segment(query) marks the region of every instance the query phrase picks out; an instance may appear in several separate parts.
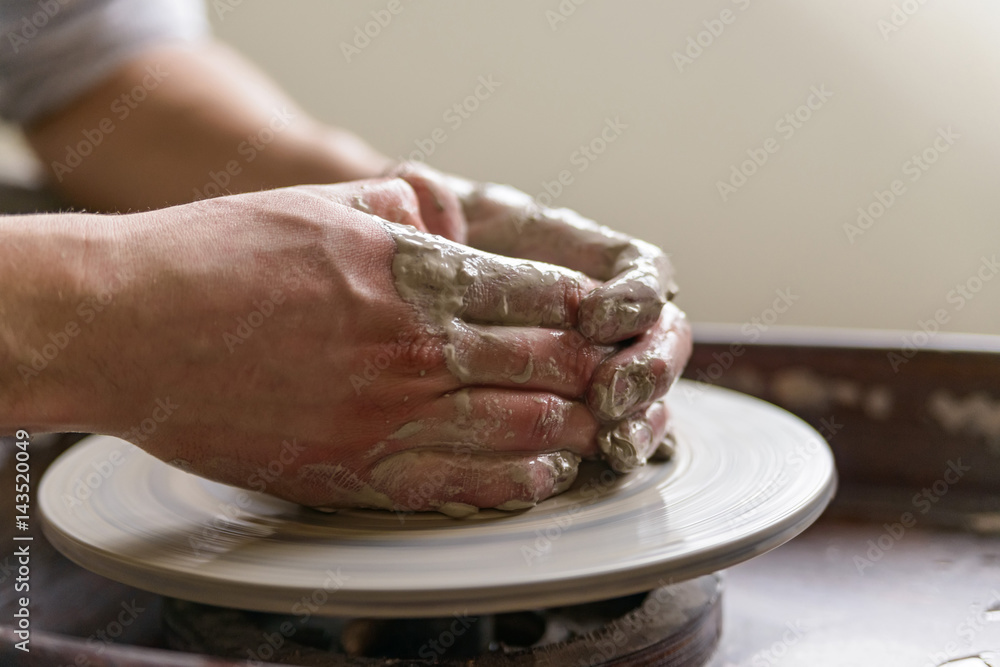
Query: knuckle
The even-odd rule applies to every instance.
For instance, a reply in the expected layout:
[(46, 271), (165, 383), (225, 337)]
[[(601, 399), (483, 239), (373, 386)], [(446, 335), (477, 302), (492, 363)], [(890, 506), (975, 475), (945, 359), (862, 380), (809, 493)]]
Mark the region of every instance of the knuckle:
[[(397, 177), (385, 182), (381, 189), (380, 198), (384, 198), (380, 206), (376, 206), (374, 212), (392, 222), (409, 225), (420, 229), (420, 211), (419, 198), (413, 185), (404, 178)], [(368, 209), (372, 208), (369, 202)]]
[(580, 334), (574, 331), (568, 331), (563, 336), (564, 349), (562, 366), (568, 383), (573, 389), (575, 396), (580, 396), (585, 392), (600, 361), (597, 349)]
[(399, 361), (401, 369), (405, 371), (414, 370), (423, 370), (445, 366), (445, 359), (443, 342), (439, 336), (426, 332), (419, 332), (394, 344), (392, 351), (394, 355)]
[(399, 175), (386, 182), (387, 186), (392, 188), (395, 195), (399, 198), (401, 203), (416, 207), (418, 203), (418, 199), (416, 189), (413, 183), (420, 183), (424, 181), (419, 177)]
[(569, 316), (568, 321), (578, 321), (585, 294), (583, 286), (579, 280), (572, 276), (566, 276), (560, 279), (561, 293), (561, 303), (565, 314)]

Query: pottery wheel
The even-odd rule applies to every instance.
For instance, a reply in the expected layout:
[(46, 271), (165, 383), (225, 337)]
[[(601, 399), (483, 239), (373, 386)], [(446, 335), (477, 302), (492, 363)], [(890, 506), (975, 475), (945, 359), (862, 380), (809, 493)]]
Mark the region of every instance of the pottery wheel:
[(836, 489), (832, 455), (818, 434), (797, 418), (767, 403), (733, 392), (682, 380), (668, 398), (676, 429), (677, 451), (671, 462), (651, 464), (620, 478), (598, 464), (583, 467), (575, 485), (564, 494), (518, 514), (489, 510), (459, 521), (441, 515), (355, 510), (326, 514), (260, 494), (205, 480), (167, 465), (122, 440), (104, 436), (87, 437), (62, 455), (49, 469), (40, 486), (40, 506), (47, 538), (70, 559), (101, 575), (165, 595), (207, 604), (278, 613), (307, 609), (317, 615), (401, 618), (493, 613), (567, 605), (637, 593), (723, 569), (774, 548), (798, 534), (820, 515)]

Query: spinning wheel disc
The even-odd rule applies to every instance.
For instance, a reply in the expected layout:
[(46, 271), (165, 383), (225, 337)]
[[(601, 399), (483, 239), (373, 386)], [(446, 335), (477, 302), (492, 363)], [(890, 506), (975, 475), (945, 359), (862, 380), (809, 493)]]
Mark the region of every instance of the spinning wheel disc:
[(264, 495), (208, 481), (168, 466), (126, 442), (106, 436), (89, 436), (61, 456), (50, 468), (41, 483), (40, 504), (47, 538), (73, 561), (104, 576), (158, 593), (209, 604), (272, 612), (405, 618), (488, 613), (565, 605), (635, 593), (722, 569), (774, 548), (798, 534), (820, 515), (836, 489), (832, 455), (818, 434), (797, 418), (771, 405), (734, 392), (681, 381), (668, 398), (677, 434), (677, 454), (669, 463), (652, 463), (622, 478), (597, 465), (585, 467), (571, 490), (528, 511), (511, 514), (490, 510), (460, 521), (439, 515), (352, 510), (329, 515)]

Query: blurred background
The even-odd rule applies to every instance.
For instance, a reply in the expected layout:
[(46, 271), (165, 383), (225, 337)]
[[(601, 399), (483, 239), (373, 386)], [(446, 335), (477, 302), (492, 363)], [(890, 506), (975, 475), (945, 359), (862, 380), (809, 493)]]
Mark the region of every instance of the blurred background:
[[(259, 64), (316, 117), (351, 129), (391, 156), (422, 159), (442, 169), (484, 180), (505, 182), (660, 245), (672, 253), (682, 290), (678, 300), (696, 322), (759, 323), (914, 330), (937, 315), (944, 331), (1000, 334), (1000, 198), (997, 180), (1000, 170), (1000, 6), (986, 0), (846, 0), (820, 2), (744, 0), (599, 2), (582, 0), (426, 2), (407, 0), (331, 3), (320, 0), (208, 0), (207, 8), (218, 36)], [(18, 141), (7, 133), (4, 144), (9, 155)]]

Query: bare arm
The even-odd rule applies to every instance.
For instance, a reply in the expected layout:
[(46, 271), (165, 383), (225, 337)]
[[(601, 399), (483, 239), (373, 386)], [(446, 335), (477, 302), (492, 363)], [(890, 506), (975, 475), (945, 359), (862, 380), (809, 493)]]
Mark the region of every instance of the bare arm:
[[(0, 433), (11, 433), (16, 427), (39, 431), (84, 431), (115, 420), (92, 397), (115, 393), (98, 361), (111, 342), (105, 333), (112, 312), (121, 310), (127, 289), (130, 259), (117, 242), (121, 238), (123, 218), (83, 214), (58, 214), (33, 216), (0, 216)], [(126, 411), (124, 396), (117, 406)]]
[[(565, 489), (575, 475), (579, 457), (616, 456), (622, 439), (643, 458), (663, 439), (667, 426), (663, 406), (635, 407), (609, 424), (596, 419), (585, 398), (597, 370), (616, 349), (587, 341), (576, 328), (579, 305), (594, 281), (570, 269), (493, 255), (428, 234), (416, 193), (401, 179), (387, 179), (327, 186), (298, 187), (232, 196), (128, 215), (64, 214), (0, 218), (0, 434), (18, 429), (97, 432), (124, 437), (154, 455), (212, 479), (251, 488), (255, 473), (279, 456), (287, 441), (299, 453), (267, 492), (308, 505), (467, 512), (476, 507), (522, 508)], [(433, 492), (412, 499), (412, 490), (428, 479), (437, 480)]]
[(225, 46), (211, 43), (192, 47), (180, 46), (163, 47), (143, 52), (72, 104), (26, 128), (28, 139), (48, 170), (53, 186), (70, 204), (104, 212), (159, 208), (221, 194), (245, 192), (305, 183), (328, 183), (374, 177), (384, 171), (390, 162), (352, 133), (319, 123), (305, 113), (259, 71)]

